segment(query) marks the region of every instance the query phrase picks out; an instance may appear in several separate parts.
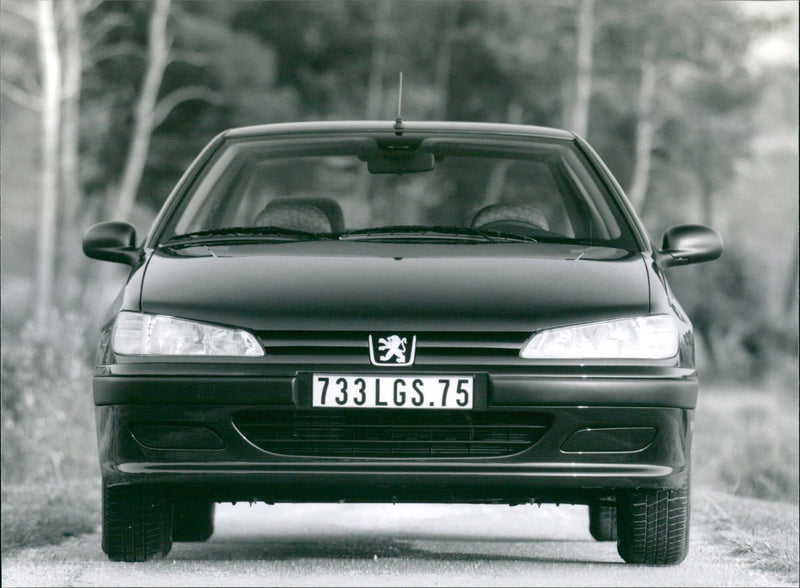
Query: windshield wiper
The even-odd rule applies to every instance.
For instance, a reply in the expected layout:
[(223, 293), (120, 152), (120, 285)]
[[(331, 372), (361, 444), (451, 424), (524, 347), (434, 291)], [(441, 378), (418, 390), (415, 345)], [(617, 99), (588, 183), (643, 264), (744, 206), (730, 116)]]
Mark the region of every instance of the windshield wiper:
[(263, 226), (261, 227), (232, 227), (206, 230), (193, 232), (175, 236), (160, 244), (161, 246), (172, 247), (202, 243), (215, 242), (259, 240), (258, 241), (270, 240), (291, 241), (332, 239), (336, 237), (328, 233), (316, 233), (274, 226)]
[(435, 239), (439, 238), (448, 239), (493, 242), (513, 241), (538, 242), (535, 237), (497, 231), (476, 229), (472, 227), (431, 226), (418, 225), (411, 226), (400, 225), (349, 231), (339, 234), (338, 238), (343, 240), (352, 239), (358, 240), (367, 239)]

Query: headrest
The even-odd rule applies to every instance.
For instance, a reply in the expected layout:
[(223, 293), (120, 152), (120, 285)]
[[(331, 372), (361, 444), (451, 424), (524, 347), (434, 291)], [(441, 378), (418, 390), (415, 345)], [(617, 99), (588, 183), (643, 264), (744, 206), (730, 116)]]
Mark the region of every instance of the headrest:
[(272, 201), (272, 203), (281, 203), (285, 202), (302, 203), (310, 204), (320, 209), (327, 217), (330, 223), (332, 231), (337, 233), (344, 231), (345, 226), (343, 213), (340, 206), (334, 199), (325, 197), (291, 197), (289, 198), (279, 198)]
[(315, 233), (324, 233), (332, 231), (331, 224), (327, 216), (319, 207), (299, 199), (283, 199), (270, 202), (259, 214), (254, 221), (254, 226), (272, 226)]
[(491, 222), (507, 220), (511, 220), (520, 221), (532, 224), (545, 230), (549, 230), (549, 224), (546, 217), (535, 205), (527, 203), (498, 203), (485, 207), (477, 212), (472, 221), (471, 226), (478, 227)]

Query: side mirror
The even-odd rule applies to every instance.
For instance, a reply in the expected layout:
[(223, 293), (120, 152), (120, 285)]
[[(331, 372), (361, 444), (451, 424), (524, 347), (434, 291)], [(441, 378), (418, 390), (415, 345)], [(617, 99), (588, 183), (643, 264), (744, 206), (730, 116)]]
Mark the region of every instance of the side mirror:
[(129, 265), (135, 265), (140, 257), (140, 252), (136, 247), (136, 230), (132, 225), (122, 222), (109, 221), (99, 223), (92, 226), (85, 232), (83, 239), (83, 251), (88, 257), (100, 260), (122, 263)]
[(663, 265), (667, 267), (685, 265), (714, 260), (721, 256), (723, 249), (722, 239), (719, 233), (713, 229), (700, 225), (679, 225), (668, 228), (663, 235), (662, 248), (660, 252)]

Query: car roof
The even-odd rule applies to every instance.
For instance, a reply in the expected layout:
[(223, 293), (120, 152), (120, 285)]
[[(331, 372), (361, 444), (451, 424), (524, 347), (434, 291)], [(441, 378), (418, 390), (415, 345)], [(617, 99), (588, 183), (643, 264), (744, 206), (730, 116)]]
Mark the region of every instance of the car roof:
[[(395, 133), (395, 121), (333, 121), (278, 123), (230, 129), (221, 134), (225, 138), (238, 139), (262, 137), (278, 135), (288, 135), (328, 133)], [(509, 136), (571, 140), (575, 138), (574, 134), (568, 131), (546, 127), (513, 124), (466, 122), (435, 122), (403, 121), (403, 133), (424, 134), (454, 133), (458, 134), (483, 136), (490, 135), (505, 135)]]

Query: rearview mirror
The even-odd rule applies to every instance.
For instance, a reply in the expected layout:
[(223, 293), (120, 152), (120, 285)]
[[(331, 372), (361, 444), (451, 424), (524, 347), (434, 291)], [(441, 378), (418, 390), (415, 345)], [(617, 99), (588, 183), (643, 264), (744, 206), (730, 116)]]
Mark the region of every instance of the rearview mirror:
[(85, 233), (83, 239), (83, 251), (88, 257), (100, 260), (122, 263), (129, 265), (135, 265), (140, 257), (140, 252), (136, 247), (136, 230), (130, 223), (111, 221), (94, 224)]
[(395, 173), (399, 174), (408, 173), (427, 172), (433, 170), (435, 165), (435, 158), (433, 153), (407, 150), (381, 150), (370, 154), (367, 159), (368, 171), (373, 174), (386, 174)]
[(719, 258), (723, 250), (723, 243), (720, 234), (713, 229), (700, 225), (677, 225), (669, 228), (664, 232), (661, 251), (662, 263), (667, 267), (685, 265), (713, 260)]

